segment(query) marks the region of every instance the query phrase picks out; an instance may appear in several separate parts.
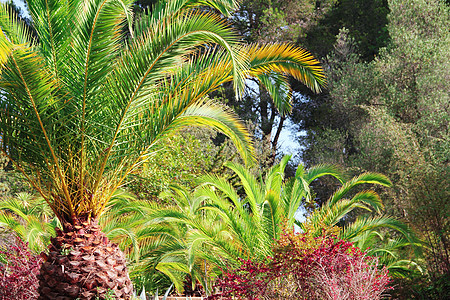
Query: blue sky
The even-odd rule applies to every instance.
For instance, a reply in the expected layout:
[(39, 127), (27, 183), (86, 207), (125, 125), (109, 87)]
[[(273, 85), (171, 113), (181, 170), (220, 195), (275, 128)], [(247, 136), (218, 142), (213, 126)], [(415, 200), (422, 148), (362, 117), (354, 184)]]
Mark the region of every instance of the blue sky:
[[(25, 4), (24, 4), (25, 2), (21, 0), (13, 0), (14, 3), (24, 11), (24, 15), (26, 16), (30, 16), (29, 15), (26, 9), (25, 8)], [(0, 0), (0, 2), (4, 3), (8, 1), (5, 0)]]

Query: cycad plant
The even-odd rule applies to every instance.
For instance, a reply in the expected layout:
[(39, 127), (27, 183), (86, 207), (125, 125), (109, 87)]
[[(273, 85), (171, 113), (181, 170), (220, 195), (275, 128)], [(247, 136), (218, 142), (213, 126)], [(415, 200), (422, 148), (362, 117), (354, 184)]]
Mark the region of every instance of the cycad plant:
[(109, 200), (119, 187), (126, 182), (127, 175), (134, 171), (161, 146), (161, 141), (185, 125), (209, 126), (221, 131), (230, 137), (246, 161), (250, 161), (252, 147), (249, 135), (233, 113), (206, 96), (225, 82), (233, 81), (237, 96), (241, 94), (248, 76), (256, 77), (267, 89), (282, 112), (289, 110), (288, 75), (292, 75), (317, 92), (324, 81), (323, 72), (317, 61), (305, 50), (288, 45), (250, 46), (239, 45), (237, 37), (223, 18), (236, 7), (236, 0), (178, 0), (160, 1), (148, 15), (132, 16), (132, 0), (31, 0), (26, 2), (32, 20), (33, 32), (4, 4), (0, 10), (0, 108), (1, 148), (13, 162), (16, 169), (22, 171), (48, 204), (63, 226), (51, 243), (47, 259), (41, 268), (40, 299), (75, 298), (90, 299), (97, 295), (104, 297), (108, 291), (113, 291), (118, 299), (130, 299), (132, 291), (122, 252), (101, 231), (97, 221)]

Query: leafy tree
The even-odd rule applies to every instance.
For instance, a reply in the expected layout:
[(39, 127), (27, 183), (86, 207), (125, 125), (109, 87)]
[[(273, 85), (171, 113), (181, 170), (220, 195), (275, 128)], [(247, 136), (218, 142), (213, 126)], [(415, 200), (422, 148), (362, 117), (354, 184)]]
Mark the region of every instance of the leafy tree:
[[(225, 139), (222, 143), (221, 137), (217, 132), (207, 128), (189, 127), (180, 131), (180, 133), (166, 140), (162, 149), (153, 155), (136, 171), (131, 176), (125, 188), (141, 199), (151, 199), (162, 204), (164, 200), (157, 196), (164, 191), (173, 185), (183, 186), (189, 189), (196, 186), (197, 178), (202, 175), (211, 174), (234, 175), (223, 165), (228, 161), (243, 163), (244, 162), (229, 138)], [(258, 174), (261, 168), (266, 169), (268, 165), (264, 162), (269, 162), (272, 154), (270, 146), (257, 140), (254, 143), (255, 157), (258, 157), (258, 163), (246, 167), (254, 174)], [(250, 132), (254, 132), (255, 128), (252, 123), (246, 121), (246, 126)], [(215, 144), (217, 139), (221, 139), (220, 143)]]
[[(246, 75), (261, 78), (269, 91), (276, 92), (272, 79), (283, 86), (287, 85), (286, 75), (291, 75), (302, 80), (312, 89), (319, 89), (323, 81), (322, 69), (309, 53), (296, 47), (281, 44), (244, 46), (238, 44), (238, 39), (223, 19), (215, 13), (196, 9), (200, 5), (208, 5), (226, 15), (237, 6), (234, 1), (168, 1), (155, 6), (153, 13), (132, 22), (131, 1), (100, 1), (28, 1), (28, 7), (38, 39), (32, 37), (26, 25), (4, 4), (0, 11), (0, 61), (2, 65), (0, 83), (2, 97), (0, 104), (1, 149), (11, 158), (16, 168), (24, 173), (33, 186), (49, 205), (63, 227), (51, 241), (47, 260), (42, 266), (40, 282), (40, 299), (54, 299), (60, 296), (90, 298), (97, 294), (104, 296), (109, 290), (113, 290), (118, 298), (127, 299), (131, 296), (132, 287), (125, 265), (126, 261), (121, 251), (100, 230), (98, 219), (108, 202), (127, 177), (161, 146), (160, 142), (185, 125), (209, 126), (221, 131), (230, 137), (246, 161), (251, 161), (252, 146), (248, 133), (233, 113), (205, 96), (223, 83), (233, 80), (236, 94), (241, 94)], [(52, 262), (60, 262), (65, 268), (59, 267)]]
[(388, 0), (376, 0), (368, 2), (361, 0), (340, 0), (335, 3), (318, 22), (309, 28), (306, 32), (304, 36), (299, 38), (299, 41), (310, 49), (319, 57), (326, 57), (332, 49), (336, 36), (341, 28), (345, 27), (350, 30), (352, 38), (354, 38), (359, 50), (361, 57), (364, 61), (370, 61), (379, 53), (379, 49), (387, 45), (389, 38), (386, 26), (388, 21), (387, 16), (389, 12)]
[(234, 25), (245, 38), (247, 42), (278, 42), (282, 41), (289, 42), (296, 42), (300, 37), (304, 37), (309, 29), (317, 25), (318, 21), (322, 19), (338, 1), (334, 0), (322, 0), (318, 1), (304, 0), (274, 1), (260, 0), (243, 0), (239, 10), (234, 13), (232, 18)]
[(18, 193), (27, 192), (31, 192), (32, 190), (26, 179), (21, 173), (16, 171), (11, 167), (11, 163), (7, 156), (0, 152), (0, 199), (13, 196)]
[[(200, 175), (213, 168), (214, 160), (219, 154), (210, 138), (208, 144), (204, 145), (192, 135), (188, 134), (172, 136), (165, 143), (164, 148), (159, 151), (147, 160), (138, 171), (130, 177), (130, 181), (127, 185), (127, 189), (139, 197), (137, 198), (157, 201), (161, 201), (158, 197), (159, 194), (174, 184), (182, 185), (188, 188), (193, 187), (195, 178)], [(209, 136), (213, 136), (213, 132), (208, 132)]]
[(333, 54), (329, 55), (327, 61), (329, 73), (329, 95), (311, 103), (306, 110), (309, 114), (305, 126), (308, 131), (304, 159), (308, 164), (327, 163), (339, 163), (356, 173), (360, 170), (380, 172), (388, 175), (394, 182), (394, 188), (385, 192), (387, 200), (387, 211), (408, 220), (428, 243), (430, 249), (426, 255), (426, 268), (434, 281), (448, 273), (449, 263), (448, 242), (449, 238), (448, 208), (449, 188), (449, 105), (449, 80), (450, 36), (448, 29), (450, 20), (449, 7), (442, 1), (406, 1), (389, 1), (388, 31), (390, 38), (389, 46), (380, 50), (378, 58), (369, 63), (361, 61), (357, 48), (351, 38), (352, 30), (343, 30), (339, 36)]

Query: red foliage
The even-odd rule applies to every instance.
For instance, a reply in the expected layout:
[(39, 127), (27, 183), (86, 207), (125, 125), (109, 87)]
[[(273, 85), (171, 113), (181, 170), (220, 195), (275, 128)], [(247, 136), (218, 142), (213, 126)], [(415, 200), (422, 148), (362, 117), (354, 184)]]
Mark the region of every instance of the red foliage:
[(337, 239), (333, 236), (327, 236), (313, 237), (308, 234), (285, 233), (277, 242), (274, 247), (274, 255), (263, 262), (256, 262), (249, 260), (243, 260), (239, 268), (230, 272), (225, 272), (216, 286), (220, 288), (222, 292), (207, 299), (249, 299), (253, 300), (262, 299), (340, 299), (379, 299), (389, 283), (388, 271), (384, 268), (378, 269), (378, 259), (368, 256), (350, 242)]
[(37, 291), (39, 282), (37, 278), (42, 260), (40, 256), (29, 253), (28, 245), (18, 238), (16, 238), (16, 242), (14, 245), (10, 244), (0, 250), (0, 255), (5, 262), (0, 264), (0, 300), (28, 300), (37, 299), (38, 295)]

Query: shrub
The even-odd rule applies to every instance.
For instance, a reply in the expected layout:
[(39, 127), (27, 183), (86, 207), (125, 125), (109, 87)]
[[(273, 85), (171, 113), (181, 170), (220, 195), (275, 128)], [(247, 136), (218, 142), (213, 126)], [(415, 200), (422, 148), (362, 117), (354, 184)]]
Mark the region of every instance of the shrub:
[(321, 288), (314, 289), (315, 295), (318, 299), (337, 299), (360, 300), (379, 299), (389, 281), (386, 268), (379, 270), (377, 259), (369, 257), (365, 255), (346, 255), (338, 254), (333, 257), (327, 256), (319, 260), (314, 278), (314, 285)]
[(257, 262), (250, 260), (242, 260), (241, 267), (225, 273), (216, 286), (221, 289), (221, 293), (212, 296), (208, 299), (328, 299), (357, 299), (361, 300), (370, 299), (379, 299), (389, 283), (388, 271), (384, 268), (379, 269), (377, 259), (369, 256), (349, 242), (335, 238), (335, 236), (326, 234), (315, 238), (310, 233), (296, 234), (291, 231), (285, 234), (274, 244), (273, 251), (274, 255), (261, 262)]
[(40, 256), (30, 253), (27, 243), (24, 243), (20, 238), (15, 238), (15, 243), (13, 244), (9, 243), (0, 249), (0, 300), (9, 300), (13, 299), (18, 300), (30, 300), (37, 299), (38, 295), (38, 281), (37, 276), (39, 272), (42, 260)]

